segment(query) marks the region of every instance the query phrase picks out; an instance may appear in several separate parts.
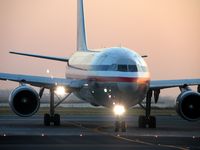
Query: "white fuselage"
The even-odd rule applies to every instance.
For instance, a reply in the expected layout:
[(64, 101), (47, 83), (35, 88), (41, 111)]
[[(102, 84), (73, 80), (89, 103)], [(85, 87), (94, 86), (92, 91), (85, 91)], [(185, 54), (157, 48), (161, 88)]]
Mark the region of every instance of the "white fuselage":
[(82, 52), (80, 51), (75, 53), (70, 57), (68, 65), (66, 74), (66, 78), (75, 79), (82, 79), (87, 80), (87, 84), (79, 91), (75, 93), (78, 97), (94, 105), (99, 105), (108, 107), (112, 107), (114, 103), (115, 104), (122, 104), (127, 107), (133, 106), (141, 102), (145, 97), (149, 87), (150, 76), (148, 70), (147, 66), (145, 62), (141, 56), (135, 52), (126, 48), (113, 47), (115, 48), (106, 48), (100, 51), (90, 51)]

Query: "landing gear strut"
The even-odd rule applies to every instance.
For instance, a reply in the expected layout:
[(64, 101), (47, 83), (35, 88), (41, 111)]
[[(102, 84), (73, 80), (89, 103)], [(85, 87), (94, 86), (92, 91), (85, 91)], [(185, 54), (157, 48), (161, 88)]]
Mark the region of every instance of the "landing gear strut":
[(121, 121), (121, 118), (119, 117), (117, 117), (117, 120), (115, 122), (115, 132), (119, 132), (121, 129), (121, 132), (126, 132), (127, 126), (125, 121)]
[(70, 93), (59, 102), (55, 105), (54, 104), (54, 90), (52, 87), (50, 90), (50, 114), (44, 114), (44, 125), (46, 126), (50, 126), (52, 122), (54, 125), (55, 126), (59, 126), (60, 124), (60, 116), (59, 114), (55, 114), (55, 108), (65, 100), (67, 99), (67, 97), (72, 93)]
[(144, 116), (139, 116), (138, 125), (139, 123), (139, 128), (156, 128), (156, 120), (155, 116), (151, 116), (150, 113), (151, 115), (151, 102), (152, 94), (152, 90), (149, 90), (147, 94), (146, 101), (146, 109), (145, 107), (146, 115)]

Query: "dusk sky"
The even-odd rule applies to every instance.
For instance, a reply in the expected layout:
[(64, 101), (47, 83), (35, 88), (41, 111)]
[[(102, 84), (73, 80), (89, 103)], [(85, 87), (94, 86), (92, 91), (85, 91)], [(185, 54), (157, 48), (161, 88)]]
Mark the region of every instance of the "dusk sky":
[[(150, 69), (152, 79), (167, 79), (190, 78), (200, 78), (200, 63), (199, 59), (200, 53), (200, 0), (85, 0), (85, 15), (88, 47), (92, 49), (105, 47), (122, 46), (135, 50), (140, 54), (149, 56), (146, 60)], [(47, 76), (46, 70), (49, 69), (51, 75), (59, 77), (64, 77), (66, 64), (64, 63), (12, 55), (7, 52), (11, 51), (15, 51), (39, 54), (65, 57), (75, 52), (76, 46), (76, 0), (0, 0), (0, 72), (4, 72), (22, 74), (27, 74)], [(0, 82), (1, 88), (8, 87), (14, 84), (10, 83)]]

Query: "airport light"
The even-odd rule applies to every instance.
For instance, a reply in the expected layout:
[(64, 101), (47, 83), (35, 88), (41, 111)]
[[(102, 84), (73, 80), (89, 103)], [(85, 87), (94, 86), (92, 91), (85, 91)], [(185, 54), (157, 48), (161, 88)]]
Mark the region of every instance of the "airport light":
[(125, 112), (125, 107), (122, 105), (115, 105), (113, 110), (115, 114), (115, 115), (120, 116), (124, 114)]
[(54, 91), (57, 95), (62, 96), (66, 94), (66, 89), (62, 86), (57, 86), (55, 91)]

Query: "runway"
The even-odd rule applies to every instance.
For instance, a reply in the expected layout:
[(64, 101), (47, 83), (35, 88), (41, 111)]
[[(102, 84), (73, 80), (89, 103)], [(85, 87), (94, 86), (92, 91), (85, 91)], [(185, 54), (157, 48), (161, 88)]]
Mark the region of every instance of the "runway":
[(94, 150), (103, 149), (147, 149), (179, 149), (183, 150), (190, 149), (200, 149), (200, 122), (188, 122), (183, 120), (177, 116), (157, 116), (157, 129), (139, 129), (137, 126), (137, 121), (138, 117), (129, 116), (126, 118), (128, 126), (127, 132), (125, 133), (121, 132), (115, 133), (113, 127), (114, 117), (110, 116), (100, 115), (73, 115), (61, 116), (61, 126), (57, 127), (52, 126), (48, 127), (43, 126), (43, 116), (38, 115), (28, 118), (24, 118), (18, 117), (14, 115), (0, 115), (0, 150), (13, 148), (18, 149), (62, 149), (96, 149)]

